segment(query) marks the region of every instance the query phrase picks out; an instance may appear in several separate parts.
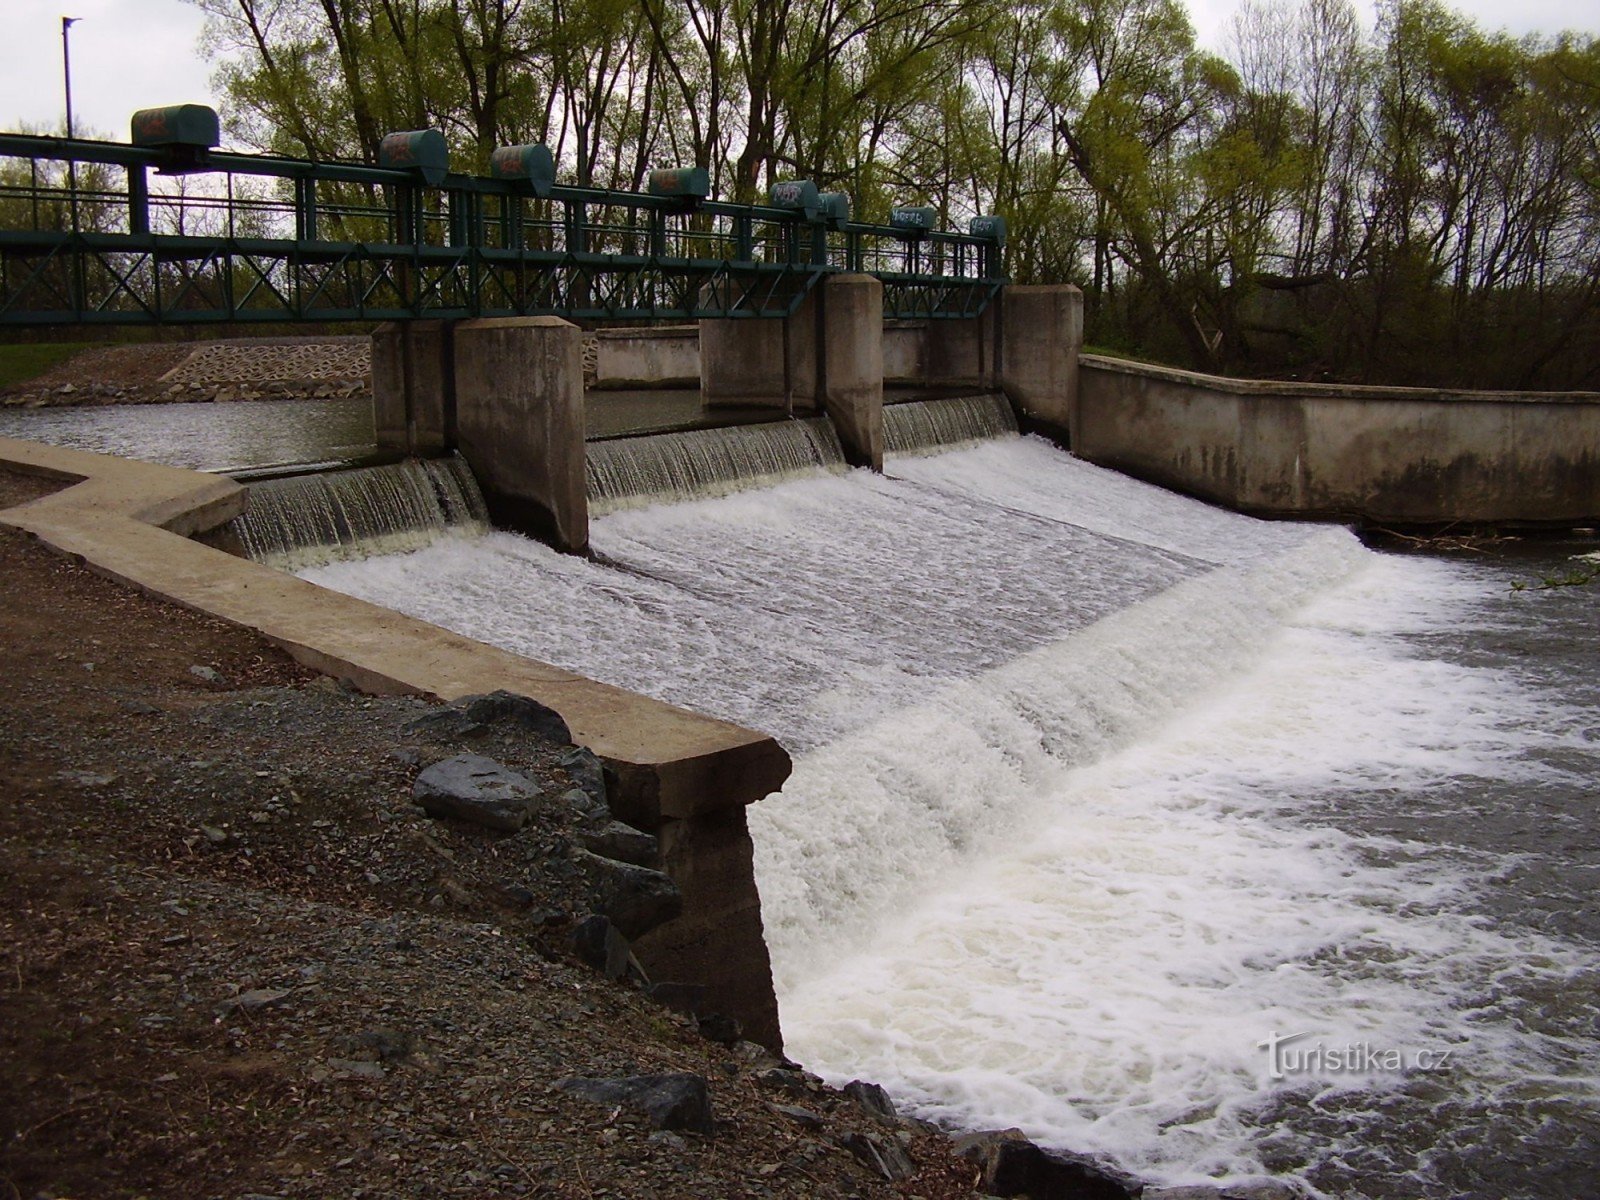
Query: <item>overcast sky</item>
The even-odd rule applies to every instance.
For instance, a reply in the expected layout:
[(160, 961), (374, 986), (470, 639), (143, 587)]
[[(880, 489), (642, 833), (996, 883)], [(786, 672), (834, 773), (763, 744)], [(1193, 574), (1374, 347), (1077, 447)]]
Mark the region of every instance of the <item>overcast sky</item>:
[[(70, 30), (75, 121), (80, 135), (90, 130), (125, 141), (131, 112), (139, 108), (186, 102), (215, 103), (209, 81), (212, 68), (201, 59), (195, 46), (202, 22), (200, 12), (182, 0), (0, 0), (0, 129), (15, 129), (23, 125), (57, 127), (64, 118), (60, 20), (64, 15), (83, 19)], [(1514, 34), (1570, 28), (1600, 35), (1600, 0), (1457, 0), (1454, 6), (1490, 29), (1507, 28)], [(1189, 0), (1189, 9), (1203, 43), (1218, 50), (1237, 0)], [(1370, 20), (1371, 0), (1357, 0), (1358, 6)]]

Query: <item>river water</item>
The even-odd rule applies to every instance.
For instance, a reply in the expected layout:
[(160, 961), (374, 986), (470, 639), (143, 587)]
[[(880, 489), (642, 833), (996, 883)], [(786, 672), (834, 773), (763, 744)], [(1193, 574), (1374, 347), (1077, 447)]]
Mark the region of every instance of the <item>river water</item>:
[(797, 757), (792, 781), (750, 815), (789, 1052), (831, 1079), (874, 1078), (914, 1111), (964, 1128), (1016, 1125), (1043, 1142), (1099, 1153), (1165, 1183), (1287, 1174), (1330, 1196), (1573, 1196), (1600, 1191), (1600, 926), (1591, 899), (1600, 869), (1600, 689), (1595, 638), (1600, 588), (1513, 592), (1592, 543), (1468, 561), (1373, 553), (1344, 530), (1264, 523), (1221, 512), (1079, 463), (1035, 440), (1013, 439), (970, 449), (728, 497), (611, 514), (594, 523), (595, 563), (567, 558), (510, 535), (446, 539), (419, 553), (312, 570), (308, 577), (608, 681), (773, 732)]
[[(1018, 1126), (1042, 1142), (1105, 1154), (1148, 1178), (1177, 1184), (1279, 1173), (1339, 1197), (1567, 1197), (1600, 1195), (1600, 811), (1600, 586), (1518, 591), (1595, 543), (1551, 544), (1474, 560), (1373, 553), (1342, 530), (1249, 521), (1085, 465), (1033, 440), (1016, 439), (890, 463), (886, 477), (821, 475), (754, 493), (612, 513), (592, 523), (598, 561), (574, 560), (512, 535), (447, 536), (419, 552), (307, 570), (309, 578), (596, 677), (774, 733), (796, 756), (790, 784), (750, 813), (789, 1053), (833, 1079), (875, 1078), (909, 1109), (963, 1128)], [(339, 431), (308, 434), (276, 404), (234, 450), (185, 405), (158, 428), (109, 408), (45, 431), (36, 412), (1, 431), (210, 467), (338, 457)]]

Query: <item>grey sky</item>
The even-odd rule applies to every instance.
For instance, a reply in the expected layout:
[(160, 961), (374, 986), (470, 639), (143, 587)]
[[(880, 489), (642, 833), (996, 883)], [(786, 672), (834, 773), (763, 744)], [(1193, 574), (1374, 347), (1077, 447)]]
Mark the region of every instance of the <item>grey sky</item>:
[[(201, 60), (195, 44), (202, 24), (200, 12), (181, 0), (5, 0), (0, 24), (0, 128), (14, 129), (23, 124), (57, 127), (63, 119), (60, 19), (64, 14), (83, 18), (71, 31), (74, 107), (79, 134), (91, 130), (125, 140), (130, 116), (134, 109), (181, 102), (213, 102), (209, 78), (212, 69)], [(1455, 6), (1491, 29), (1504, 27), (1516, 34), (1572, 28), (1600, 34), (1600, 0), (1457, 0)], [(1190, 11), (1203, 43), (1218, 49), (1237, 0), (1189, 0)], [(1370, 22), (1371, 0), (1357, 0)]]

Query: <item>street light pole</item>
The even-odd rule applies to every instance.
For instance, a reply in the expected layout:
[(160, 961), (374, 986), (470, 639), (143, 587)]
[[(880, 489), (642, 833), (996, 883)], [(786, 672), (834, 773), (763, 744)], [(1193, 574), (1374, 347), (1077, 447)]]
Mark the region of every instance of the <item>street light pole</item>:
[[(75, 138), (71, 92), (70, 51), (69, 27), (80, 19), (63, 16), (61, 20), (65, 100), (66, 104), (66, 133), (69, 140)], [(79, 218), (75, 161), (68, 157), (69, 208), (72, 233), (77, 234), (79, 227)]]
[(74, 138), (74, 131), (70, 63), (70, 43), (69, 34), (70, 26), (80, 19), (63, 16), (61, 20), (61, 27), (63, 47), (64, 86), (66, 110), (66, 132), (69, 139)]

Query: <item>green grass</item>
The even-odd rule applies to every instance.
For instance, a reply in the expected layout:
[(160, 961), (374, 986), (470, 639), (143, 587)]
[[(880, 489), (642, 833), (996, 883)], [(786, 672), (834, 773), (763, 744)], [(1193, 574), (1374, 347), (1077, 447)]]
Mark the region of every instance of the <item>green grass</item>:
[(0, 388), (9, 388), (29, 381), (88, 347), (90, 343), (25, 343), (19, 344), (0, 345)]

